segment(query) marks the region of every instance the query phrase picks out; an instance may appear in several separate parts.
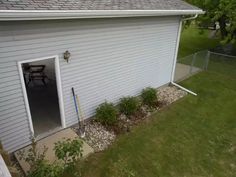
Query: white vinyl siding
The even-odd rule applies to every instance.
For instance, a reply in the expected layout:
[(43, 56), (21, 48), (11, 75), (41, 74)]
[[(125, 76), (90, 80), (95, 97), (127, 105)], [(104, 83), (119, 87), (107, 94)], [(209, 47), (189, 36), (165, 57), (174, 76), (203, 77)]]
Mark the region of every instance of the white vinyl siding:
[[(29, 127), (17, 65), (17, 61), (27, 60), (55, 55), (59, 55), (65, 113), (66, 123), (67, 127), (77, 123), (77, 119), (70, 87), (74, 87), (77, 94), (79, 95), (82, 109), (84, 111), (86, 118), (93, 116), (97, 105), (105, 101), (117, 102), (123, 96), (139, 94), (142, 89), (149, 86), (156, 87), (169, 83), (170, 81), (180, 17), (145, 17), (143, 18), (93, 19), (75, 20), (49, 21), (2, 22), (0, 22), (0, 137), (5, 148), (11, 152), (29, 143)], [(68, 64), (63, 58), (63, 54), (66, 50), (69, 50), (71, 57)]]

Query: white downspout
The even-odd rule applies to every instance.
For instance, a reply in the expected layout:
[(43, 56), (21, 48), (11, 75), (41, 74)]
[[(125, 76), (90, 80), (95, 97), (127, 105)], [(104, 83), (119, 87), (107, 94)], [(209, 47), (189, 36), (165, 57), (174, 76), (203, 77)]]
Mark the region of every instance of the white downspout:
[(181, 33), (182, 27), (182, 23), (183, 21), (196, 19), (198, 16), (198, 15), (197, 13), (194, 17), (184, 18), (186, 19), (181, 19), (180, 22), (178, 32), (177, 41), (175, 53), (173, 66), (172, 71), (171, 80), (171, 84), (191, 94), (195, 96), (197, 96), (197, 94), (188, 89), (185, 88), (181, 86), (174, 82), (174, 78), (176, 66), (177, 61), (178, 53), (179, 46)]
[(182, 21), (192, 20), (197, 18), (198, 16), (198, 14), (195, 14), (195, 16), (182, 19)]

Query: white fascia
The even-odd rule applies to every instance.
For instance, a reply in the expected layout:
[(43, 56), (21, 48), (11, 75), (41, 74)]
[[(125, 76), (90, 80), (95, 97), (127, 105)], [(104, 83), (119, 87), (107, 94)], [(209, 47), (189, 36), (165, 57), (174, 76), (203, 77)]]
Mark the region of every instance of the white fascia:
[(0, 21), (6, 21), (27, 20), (39, 20), (60, 19), (67, 19), (88, 18), (102, 18), (123, 17), (130, 17), (151, 16), (167, 16), (188, 15), (201, 14), (205, 13), (201, 10), (0, 10)]

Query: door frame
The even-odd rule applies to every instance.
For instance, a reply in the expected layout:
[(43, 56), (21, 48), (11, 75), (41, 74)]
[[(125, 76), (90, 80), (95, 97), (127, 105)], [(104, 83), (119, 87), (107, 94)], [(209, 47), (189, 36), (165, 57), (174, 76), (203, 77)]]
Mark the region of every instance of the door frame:
[(39, 58), (26, 60), (20, 61), (17, 62), (20, 76), (21, 83), (23, 94), (24, 99), (27, 113), (28, 117), (30, 131), (34, 137), (34, 130), (31, 113), (29, 104), (28, 97), (26, 89), (24, 77), (23, 75), (22, 64), (32, 62), (44, 60), (50, 59), (54, 59), (55, 72), (56, 78), (57, 91), (58, 97), (59, 106), (61, 123), (62, 128), (66, 128), (65, 117), (64, 104), (63, 97), (62, 86), (60, 70), (59, 59), (58, 55), (53, 55), (55, 56), (50, 56)]

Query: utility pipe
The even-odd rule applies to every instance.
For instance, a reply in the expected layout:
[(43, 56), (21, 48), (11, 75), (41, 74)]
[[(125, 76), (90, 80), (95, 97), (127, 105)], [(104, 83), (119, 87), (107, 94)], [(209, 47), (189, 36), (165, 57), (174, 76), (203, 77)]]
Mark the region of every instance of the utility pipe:
[(196, 96), (198, 95), (194, 92), (179, 85), (173, 82), (171, 82), (171, 84), (189, 93), (195, 96)]
[(178, 84), (174, 82), (174, 78), (176, 66), (178, 54), (179, 45), (180, 41), (180, 37), (182, 28), (182, 22), (184, 21), (196, 19), (198, 16), (198, 14), (195, 15), (195, 16), (183, 19), (180, 20), (180, 22), (178, 32), (177, 41), (175, 53), (173, 65), (171, 79), (171, 84), (191, 94), (195, 96), (197, 96), (197, 94), (190, 90), (181, 86)]

